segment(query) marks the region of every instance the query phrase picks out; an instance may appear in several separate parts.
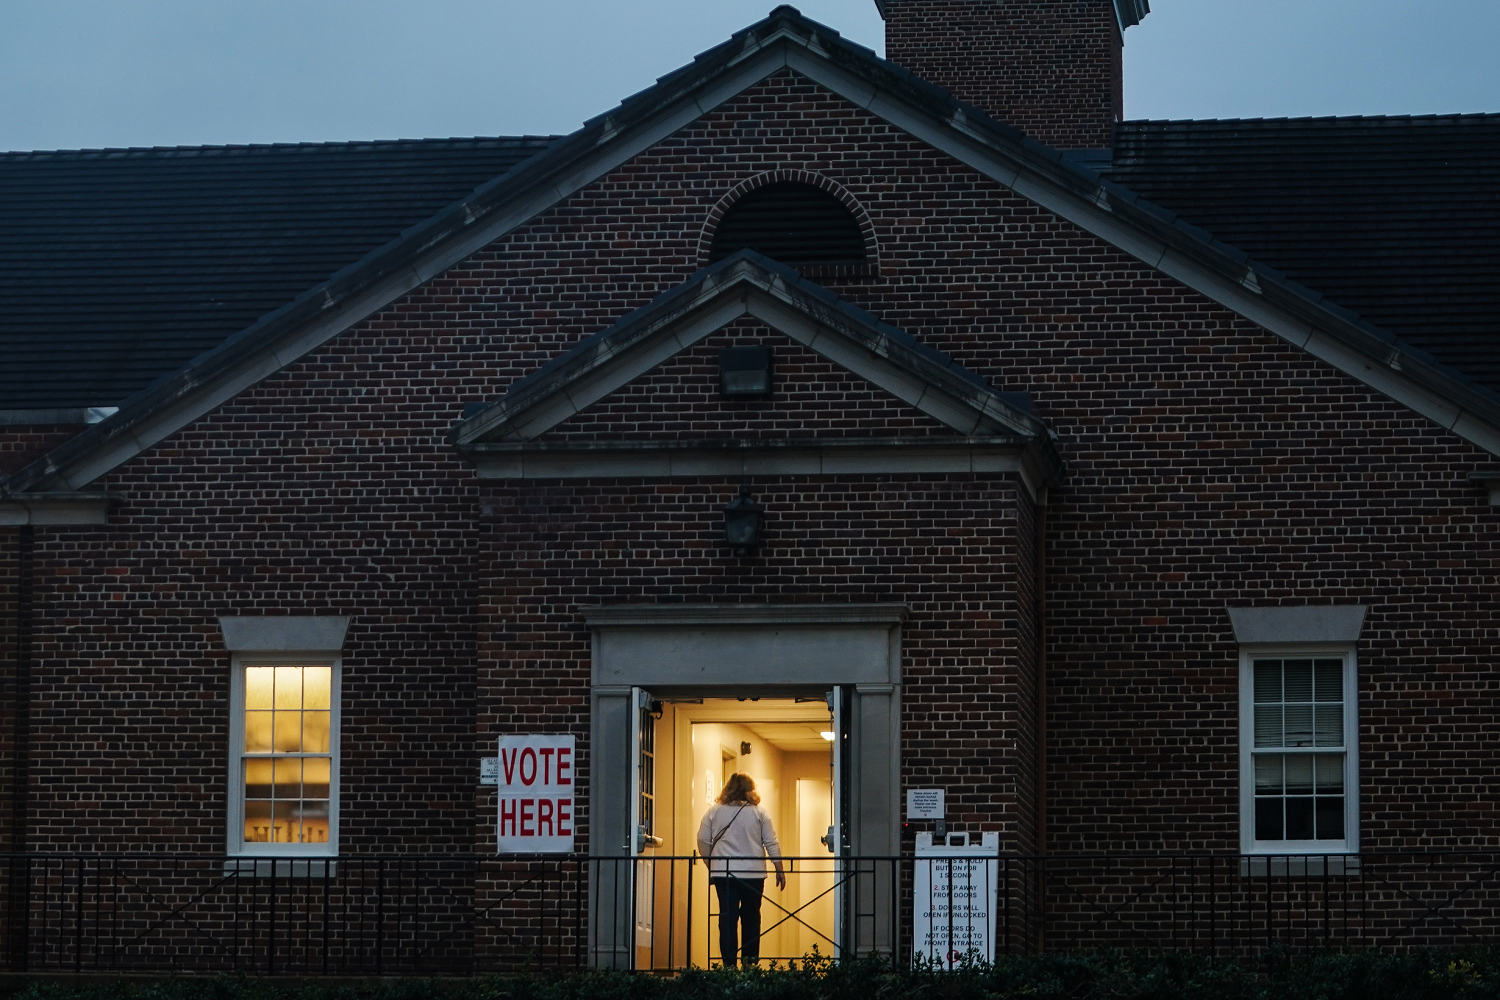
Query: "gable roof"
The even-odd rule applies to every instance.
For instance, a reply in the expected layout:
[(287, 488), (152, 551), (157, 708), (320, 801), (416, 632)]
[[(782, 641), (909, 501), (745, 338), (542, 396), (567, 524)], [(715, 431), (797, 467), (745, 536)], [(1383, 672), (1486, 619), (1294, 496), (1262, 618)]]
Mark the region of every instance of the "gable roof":
[[(591, 441), (583, 465), (558, 456), (581, 450), (577, 445), (550, 446), (539, 439), (549, 430), (738, 318), (751, 316), (951, 428), (953, 438), (911, 442), (924, 452), (947, 451), (960, 471), (994, 470), (1002, 453), (1036, 494), (1062, 469), (1047, 427), (1031, 410), (1026, 397), (999, 391), (951, 358), (841, 299), (786, 266), (744, 249), (708, 267), (513, 384), (501, 399), (463, 419), (449, 438), (490, 476), (566, 475), (575, 468), (596, 476), (607, 461), (616, 471), (625, 463), (662, 475), (744, 474), (755, 470), (755, 452), (775, 451), (774, 464), (785, 472), (793, 450), (802, 471), (821, 472), (835, 466), (849, 472), (852, 451), (900, 450), (908, 443), (897, 440), (832, 442), (797, 436), (771, 446), (730, 441), (668, 442)], [(898, 468), (900, 461), (887, 455), (878, 460), (882, 469)], [(653, 461), (640, 461), (650, 451)]]
[(5, 481), (6, 492), (81, 490), (102, 474), (523, 223), (772, 73), (789, 69), (955, 158), (1030, 200), (1399, 401), (1494, 454), (1500, 455), (1500, 397), (1381, 330), (1121, 185), (1000, 123), (785, 6), (600, 116), (379, 247), (131, 399), (117, 414), (79, 435)]
[(495, 138), (0, 154), (0, 357), (0, 410), (50, 410), (116, 405), (163, 375), (177, 369), (426, 218), (545, 147), (546, 137)]
[(1487, 388), (1500, 391), (1500, 114), (1483, 115), (1123, 122), (1117, 127), (1112, 159), (1103, 174), (1239, 250)]

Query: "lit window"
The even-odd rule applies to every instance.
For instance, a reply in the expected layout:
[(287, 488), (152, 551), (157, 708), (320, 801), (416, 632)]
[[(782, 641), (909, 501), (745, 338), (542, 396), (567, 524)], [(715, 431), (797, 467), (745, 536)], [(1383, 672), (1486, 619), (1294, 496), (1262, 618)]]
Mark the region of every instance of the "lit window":
[(242, 660), (236, 664), (234, 683), (235, 748), (231, 778), (230, 853), (252, 855), (331, 855), (337, 852), (337, 666), (329, 663), (273, 663)]
[(1245, 652), (1241, 670), (1242, 728), (1241, 746), (1242, 846), (1246, 853), (1342, 853), (1357, 850), (1357, 733), (1355, 709), (1355, 668), (1353, 652), (1314, 652), (1289, 650)]

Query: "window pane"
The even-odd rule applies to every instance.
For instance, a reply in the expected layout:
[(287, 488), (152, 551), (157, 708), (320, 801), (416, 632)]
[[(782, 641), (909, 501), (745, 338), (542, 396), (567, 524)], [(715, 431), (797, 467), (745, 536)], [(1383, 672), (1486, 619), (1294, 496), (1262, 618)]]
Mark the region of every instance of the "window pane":
[(301, 805), (301, 828), (299, 835), (302, 843), (323, 843), (328, 841), (329, 814), (328, 801), (306, 800)]
[(1315, 721), (1315, 742), (1317, 746), (1343, 746), (1343, 706), (1339, 704), (1319, 704), (1314, 707)]
[(302, 679), (303, 667), (275, 667), (275, 709), (280, 710), (296, 710), (301, 708), (302, 700)]
[(246, 713), (245, 730), (245, 752), (269, 752), (272, 748), (272, 711), (251, 711)]
[(244, 761), (245, 775), (245, 795), (247, 799), (260, 799), (269, 798), (271, 794), (272, 778), (272, 761), (265, 759), (253, 759)]
[(1265, 794), (1270, 793), (1279, 794), (1283, 791), (1282, 776), (1282, 768), (1283, 756), (1273, 754), (1266, 754), (1255, 756), (1255, 789), (1257, 794)]
[(1312, 702), (1312, 663), (1308, 660), (1289, 660), (1284, 662), (1285, 684), (1285, 702)]
[(1283, 746), (1283, 734), (1282, 709), (1280, 705), (1257, 705), (1254, 709), (1254, 747), (1276, 747)]
[(1281, 702), (1281, 666), (1279, 660), (1257, 660), (1254, 664), (1254, 699), (1256, 703)]
[(298, 752), (301, 748), (301, 712), (278, 711), (274, 713), (274, 729), (273, 750), (280, 752)]
[(272, 803), (273, 812), (271, 817), (272, 827), (272, 841), (278, 843), (294, 843), (299, 821), (296, 813), (298, 808), (297, 803), (277, 801)]
[(304, 760), (303, 775), (303, 794), (312, 798), (327, 798), (329, 794), (331, 767), (331, 760), (324, 758), (312, 758)]
[(1285, 800), (1286, 814), (1286, 840), (1314, 840), (1314, 818), (1313, 799), (1309, 797), (1289, 797)]
[(273, 706), (272, 690), (274, 673), (274, 667), (247, 667), (246, 672), (246, 702), (245, 706), (247, 710), (270, 710)]
[(302, 761), (298, 759), (283, 759), (274, 761), (274, 776), (273, 797), (278, 800), (287, 800), (301, 797), (302, 771)]
[(1285, 709), (1285, 745), (1296, 747), (1313, 746), (1313, 710), (1311, 705), (1289, 705)]
[(270, 842), (272, 833), (271, 822), (271, 803), (267, 800), (247, 800), (245, 807), (245, 824), (244, 837), (247, 842), (260, 843)]
[(1283, 840), (1283, 819), (1282, 798), (1255, 798), (1255, 838), (1262, 840)]
[(1343, 664), (1341, 660), (1324, 660), (1315, 661), (1315, 696), (1317, 701), (1342, 701), (1344, 697), (1343, 692)]
[(303, 752), (324, 753), (329, 751), (329, 741), (330, 719), (328, 712), (310, 712), (301, 712), (303, 725), (301, 747)]
[(303, 708), (308, 709), (329, 709), (331, 705), (331, 667), (308, 667), (303, 669), (303, 685), (304, 699)]
[(1344, 800), (1341, 796), (1337, 797), (1319, 796), (1316, 801), (1316, 822), (1317, 828), (1316, 839), (1325, 840), (1342, 840), (1344, 836)]
[(1313, 791), (1313, 759), (1306, 755), (1288, 755), (1285, 760), (1286, 782), (1286, 792), (1290, 795), (1311, 795)]
[(1343, 756), (1320, 754), (1315, 756), (1316, 780), (1316, 789), (1321, 795), (1331, 792), (1342, 793), (1344, 789), (1344, 761)]

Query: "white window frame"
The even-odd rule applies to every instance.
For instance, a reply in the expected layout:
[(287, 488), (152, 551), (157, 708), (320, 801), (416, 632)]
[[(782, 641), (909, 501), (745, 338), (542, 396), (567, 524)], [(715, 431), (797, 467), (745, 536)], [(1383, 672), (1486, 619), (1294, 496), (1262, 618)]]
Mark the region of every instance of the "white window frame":
[[(340, 734), (341, 728), (341, 659), (326, 653), (298, 654), (287, 652), (237, 654), (233, 656), (230, 692), (230, 727), (228, 776), (227, 853), (232, 858), (313, 858), (337, 857), (339, 837)], [(329, 828), (327, 842), (311, 844), (247, 842), (244, 838), (245, 785), (242, 764), (244, 758), (246, 693), (245, 688), (246, 668), (255, 666), (330, 666), (330, 755)]]
[[(1306, 856), (1352, 854), (1358, 852), (1359, 786), (1358, 752), (1357, 659), (1353, 646), (1345, 643), (1298, 643), (1287, 645), (1262, 645), (1242, 646), (1240, 658), (1240, 729), (1239, 744), (1241, 852), (1247, 855), (1302, 855)], [(1259, 840), (1255, 838), (1254, 712), (1254, 661), (1264, 659), (1326, 658), (1335, 656), (1343, 659), (1344, 838), (1339, 840)]]

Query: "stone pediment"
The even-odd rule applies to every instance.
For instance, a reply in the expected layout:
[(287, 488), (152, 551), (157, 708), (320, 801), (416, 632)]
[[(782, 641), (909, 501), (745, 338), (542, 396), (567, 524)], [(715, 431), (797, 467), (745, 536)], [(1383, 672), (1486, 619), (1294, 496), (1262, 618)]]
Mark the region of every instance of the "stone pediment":
[[(502, 397), (459, 422), (449, 437), (486, 478), (568, 477), (594, 475), (705, 475), (763, 471), (810, 474), (863, 471), (997, 471), (1025, 466), (1038, 489), (1061, 470), (1048, 429), (1022, 394), (1002, 392), (943, 353), (846, 302), (792, 270), (751, 251), (742, 251), (706, 269), (513, 384)], [(810, 421), (774, 437), (715, 434), (653, 436), (627, 433), (628, 420), (595, 421), (593, 434), (560, 433), (581, 415), (720, 332), (748, 318), (873, 387), (919, 417), (921, 430), (864, 436), (833, 433), (827, 422)]]

